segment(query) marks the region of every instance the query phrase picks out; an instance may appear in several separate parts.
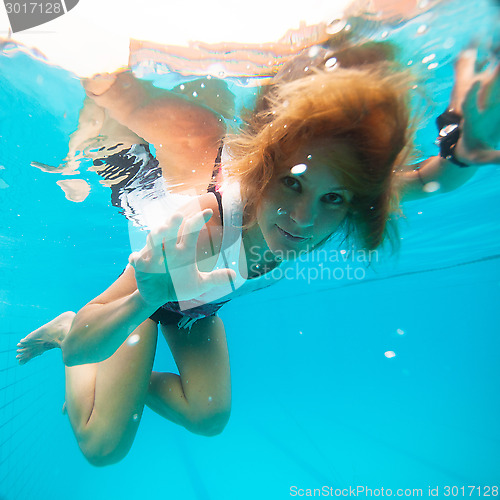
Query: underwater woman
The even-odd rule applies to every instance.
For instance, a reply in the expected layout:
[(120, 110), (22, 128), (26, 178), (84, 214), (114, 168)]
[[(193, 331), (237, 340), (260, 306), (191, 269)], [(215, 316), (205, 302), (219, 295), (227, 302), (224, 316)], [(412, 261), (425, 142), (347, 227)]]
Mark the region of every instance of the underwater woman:
[[(145, 404), (167, 419), (195, 433), (210, 436), (220, 433), (228, 421), (231, 407), (230, 368), (225, 329), (217, 311), (227, 301), (276, 282), (284, 274), (278, 271), (299, 256), (319, 248), (336, 235), (355, 241), (358, 247), (371, 250), (380, 246), (388, 234), (388, 219), (398, 208), (400, 192), (412, 197), (428, 195), (424, 188), (431, 181), (440, 182), (446, 191), (459, 185), (472, 176), (472, 165), (500, 162), (496, 148), (499, 132), (499, 83), (498, 69), (475, 74), (475, 55), (469, 52), (460, 58), (451, 109), (442, 116), (441, 156), (427, 160), (418, 171), (399, 174), (411, 146), (408, 99), (409, 77), (380, 61), (336, 68), (330, 72), (323, 64), (299, 78), (286, 66), (262, 95), (239, 135), (227, 136), (222, 120), (209, 109), (135, 79), (128, 71), (86, 81), (87, 94), (114, 119), (155, 147), (161, 167), (204, 167), (211, 173), (222, 143), (224, 150), (221, 172), (209, 192), (194, 197), (150, 232), (144, 249), (131, 255), (124, 273), (106, 290), (75, 314), (68, 311), (20, 341), (18, 359), (23, 363), (53, 347), (61, 348), (66, 372), (66, 409), (80, 448), (89, 462), (99, 467), (120, 461), (131, 448)], [(159, 324), (180, 373), (152, 372)], [(250, 313), (242, 310), (241, 321), (249, 322)]]

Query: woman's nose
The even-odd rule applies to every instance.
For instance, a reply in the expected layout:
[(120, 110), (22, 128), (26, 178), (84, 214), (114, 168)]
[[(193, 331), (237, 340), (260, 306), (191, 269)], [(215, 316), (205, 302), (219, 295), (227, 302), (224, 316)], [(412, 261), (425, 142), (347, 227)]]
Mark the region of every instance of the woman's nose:
[(306, 201), (295, 204), (292, 208), (289, 213), (290, 218), (300, 227), (308, 227), (313, 225), (314, 223), (315, 216), (313, 204), (307, 201)]

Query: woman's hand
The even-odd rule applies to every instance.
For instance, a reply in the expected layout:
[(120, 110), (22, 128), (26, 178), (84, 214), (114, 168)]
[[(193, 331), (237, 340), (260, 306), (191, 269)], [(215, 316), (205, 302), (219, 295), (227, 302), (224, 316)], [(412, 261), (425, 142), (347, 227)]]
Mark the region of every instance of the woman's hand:
[(198, 237), (203, 227), (213, 214), (212, 209), (206, 209), (191, 216), (185, 217), (179, 213), (174, 214), (164, 225), (153, 231), (148, 236), (146, 246), (139, 252), (131, 254), (129, 262), (134, 268), (138, 291), (145, 301), (158, 307), (167, 302), (188, 300), (198, 296), (215, 286), (223, 285), (236, 278), (235, 271), (228, 269), (220, 269), (209, 272), (200, 272), (197, 265), (196, 252)]
[(476, 165), (500, 163), (500, 153), (498, 149), (500, 141), (500, 63), (497, 62), (494, 66), (477, 73), (475, 69), (478, 51), (470, 49), (462, 53), (456, 65), (456, 83), (452, 95), (451, 107), (462, 111), (463, 119), (463, 128), (461, 137), (455, 149), (455, 155), (461, 161), (467, 164)]

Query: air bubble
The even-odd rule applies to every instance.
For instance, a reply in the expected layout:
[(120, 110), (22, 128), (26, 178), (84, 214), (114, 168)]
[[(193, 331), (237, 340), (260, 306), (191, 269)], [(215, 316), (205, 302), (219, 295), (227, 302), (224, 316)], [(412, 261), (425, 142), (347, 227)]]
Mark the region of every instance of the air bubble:
[(429, 70), (432, 70), (438, 67), (439, 64), (436, 61), (435, 63), (431, 63), (428, 67)]
[(386, 358), (394, 358), (396, 355), (394, 351), (386, 351), (384, 354)]
[(140, 335), (136, 334), (132, 334), (127, 340), (127, 344), (130, 345), (134, 345), (138, 343), (140, 339)]
[(334, 57), (330, 57), (325, 63), (325, 67), (328, 69), (332, 69), (336, 67), (337, 65), (337, 59)]
[(419, 26), (417, 30), (417, 34), (421, 34), (425, 33), (428, 29), (428, 26), (424, 24), (424, 25)]
[(435, 192), (439, 190), (440, 188), (441, 187), (439, 182), (435, 181), (433, 181), (426, 183), (423, 187), (423, 191), (429, 193)]
[(455, 39), (451, 37), (450, 37), (446, 39), (443, 44), (443, 48), (447, 49), (451, 49), (455, 44)]
[(307, 169), (307, 165), (305, 164), (297, 164), (290, 169), (290, 172), (295, 175), (300, 175), (304, 173)]
[(422, 63), (425, 64), (435, 59), (436, 55), (434, 54), (430, 54), (422, 59)]
[(326, 33), (330, 35), (332, 35), (338, 33), (343, 30), (346, 26), (346, 20), (342, 19), (337, 19), (333, 21), (326, 27)]
[(318, 46), (314, 46), (310, 48), (308, 52), (308, 56), (312, 58), (316, 57), (319, 54), (320, 50)]
[(402, 335), (404, 335), (405, 332), (403, 330), (398, 328), (397, 330), (397, 334)]

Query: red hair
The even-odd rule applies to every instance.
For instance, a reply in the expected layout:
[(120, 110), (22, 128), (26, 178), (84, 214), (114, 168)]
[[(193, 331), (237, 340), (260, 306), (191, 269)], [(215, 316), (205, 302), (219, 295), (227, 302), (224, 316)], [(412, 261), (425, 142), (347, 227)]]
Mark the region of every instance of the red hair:
[(364, 248), (373, 249), (380, 245), (387, 231), (386, 222), (390, 214), (398, 205), (395, 171), (404, 160), (409, 142), (409, 112), (407, 102), (408, 79), (403, 73), (392, 71), (388, 63), (379, 63), (376, 68), (369, 66), (357, 68), (337, 68), (332, 71), (324, 69), (310, 69), (308, 75), (293, 81), (279, 81), (263, 93), (254, 112), (239, 135), (230, 137), (227, 143), (232, 159), (228, 167), (229, 173), (240, 181), (246, 205), (247, 225), (254, 223), (256, 210), (270, 181), (283, 174), (283, 161), (300, 148), (318, 140), (339, 144), (345, 145), (350, 153), (342, 161), (342, 154), (332, 167), (340, 175), (343, 185), (353, 193), (346, 218), (347, 235), (355, 237)]

